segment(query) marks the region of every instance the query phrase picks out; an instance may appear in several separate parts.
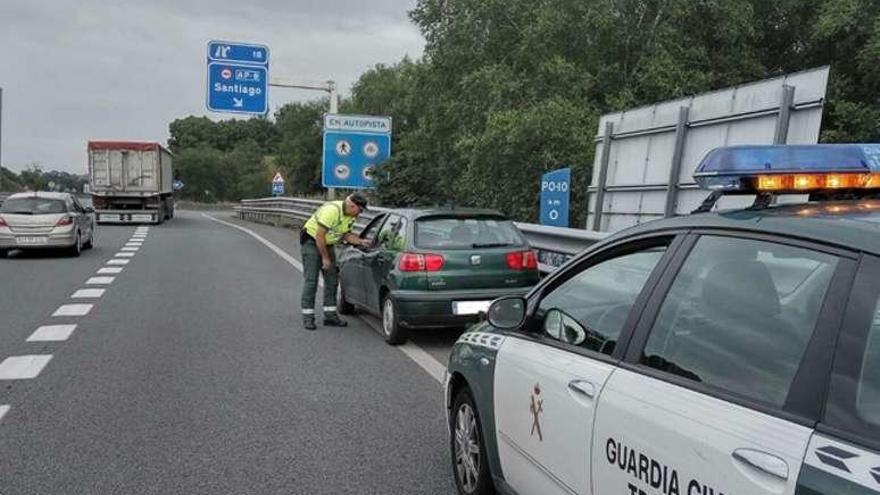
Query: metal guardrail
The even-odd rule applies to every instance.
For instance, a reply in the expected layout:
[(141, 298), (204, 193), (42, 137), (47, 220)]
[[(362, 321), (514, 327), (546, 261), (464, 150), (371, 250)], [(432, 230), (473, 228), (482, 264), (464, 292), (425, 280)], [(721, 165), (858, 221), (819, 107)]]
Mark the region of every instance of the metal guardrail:
[[(551, 272), (577, 253), (606, 238), (608, 233), (524, 223), (515, 224), (525, 236), (532, 247), (538, 251), (540, 270), (544, 273)], [(234, 208), (241, 219), (255, 222), (298, 225), (308, 219), (314, 211), (324, 201), (285, 197), (275, 197), (271, 198), (251, 199), (242, 200), (239, 206)], [(370, 206), (369, 210), (360, 216), (356, 224), (360, 230), (379, 214), (394, 211), (389, 208)]]

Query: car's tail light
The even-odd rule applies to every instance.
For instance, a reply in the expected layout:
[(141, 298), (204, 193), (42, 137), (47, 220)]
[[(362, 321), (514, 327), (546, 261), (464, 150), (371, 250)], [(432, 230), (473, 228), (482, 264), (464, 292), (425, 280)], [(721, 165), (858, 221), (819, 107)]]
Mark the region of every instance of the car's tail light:
[(0, 217), (0, 227), (8, 227), (8, 225), (2, 217)]
[(440, 271), (445, 263), (443, 255), (432, 254), (404, 253), (399, 260), (399, 270), (406, 272), (411, 272), (424, 271), (431, 272)]
[(536, 253), (532, 250), (513, 252), (507, 254), (506, 259), (508, 267), (514, 270), (530, 270), (537, 269), (538, 266)]
[(69, 216), (65, 216), (60, 219), (56, 224), (57, 227), (67, 226), (73, 224), (73, 218)]

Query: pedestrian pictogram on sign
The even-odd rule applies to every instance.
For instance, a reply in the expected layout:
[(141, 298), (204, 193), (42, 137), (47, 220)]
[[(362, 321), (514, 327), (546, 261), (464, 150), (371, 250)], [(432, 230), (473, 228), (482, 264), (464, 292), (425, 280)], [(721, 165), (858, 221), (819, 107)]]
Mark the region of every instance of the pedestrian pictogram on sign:
[(343, 157), (348, 156), (351, 152), (351, 146), (349, 142), (345, 140), (339, 140), (336, 144), (335, 148), (338, 155)]

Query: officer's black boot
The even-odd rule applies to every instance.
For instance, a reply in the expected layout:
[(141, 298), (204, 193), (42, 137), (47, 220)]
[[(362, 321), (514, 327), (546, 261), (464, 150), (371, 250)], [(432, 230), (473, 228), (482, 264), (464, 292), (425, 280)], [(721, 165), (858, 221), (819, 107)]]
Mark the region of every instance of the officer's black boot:
[(324, 320), (323, 322), (324, 326), (341, 327), (347, 327), (348, 325), (347, 321), (341, 319), (337, 314), (333, 313), (331, 314), (325, 314)]
[(316, 323), (314, 318), (304, 318), (303, 321), (303, 326), (305, 330), (313, 331), (317, 329)]

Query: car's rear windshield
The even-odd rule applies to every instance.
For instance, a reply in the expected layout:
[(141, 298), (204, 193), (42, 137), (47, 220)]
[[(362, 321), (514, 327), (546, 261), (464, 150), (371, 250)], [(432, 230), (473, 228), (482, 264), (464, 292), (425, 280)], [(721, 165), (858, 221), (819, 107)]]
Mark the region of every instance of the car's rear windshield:
[(473, 249), (497, 247), (522, 246), (526, 244), (524, 238), (511, 221), (502, 217), (488, 216), (440, 216), (418, 219), (415, 224), (415, 246), (422, 249)]
[(0, 208), (0, 213), (37, 215), (42, 214), (58, 214), (66, 212), (66, 206), (64, 201), (55, 199), (39, 198), (12, 198), (5, 200)]

